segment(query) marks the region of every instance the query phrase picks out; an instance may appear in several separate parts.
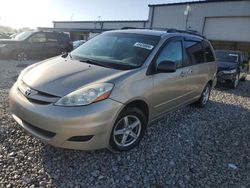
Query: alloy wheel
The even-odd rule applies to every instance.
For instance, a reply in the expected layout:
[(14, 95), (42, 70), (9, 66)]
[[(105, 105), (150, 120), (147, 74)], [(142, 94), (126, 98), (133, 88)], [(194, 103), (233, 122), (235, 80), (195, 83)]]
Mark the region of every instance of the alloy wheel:
[(126, 147), (132, 145), (139, 137), (141, 133), (142, 127), (142, 125), (140, 119), (133, 115), (127, 115), (117, 122), (114, 128), (113, 135), (113, 139), (116, 144), (121, 147)]
[(18, 61), (26, 61), (28, 59), (28, 55), (23, 51), (19, 51), (21, 52), (18, 52), (16, 56)]

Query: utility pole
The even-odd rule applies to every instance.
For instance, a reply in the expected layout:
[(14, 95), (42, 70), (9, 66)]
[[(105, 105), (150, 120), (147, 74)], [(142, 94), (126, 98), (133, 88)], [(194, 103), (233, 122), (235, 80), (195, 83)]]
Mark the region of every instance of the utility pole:
[(188, 29), (188, 23), (189, 15), (191, 11), (191, 6), (188, 4), (186, 7), (185, 11), (184, 12), (185, 17), (186, 15), (185, 28), (187, 31)]

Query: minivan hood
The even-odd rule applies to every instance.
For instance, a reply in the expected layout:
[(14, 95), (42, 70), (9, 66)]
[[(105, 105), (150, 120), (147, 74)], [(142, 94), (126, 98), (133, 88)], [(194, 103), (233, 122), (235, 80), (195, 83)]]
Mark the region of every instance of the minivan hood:
[(11, 44), (19, 42), (18, 40), (12, 39), (0, 39), (0, 44)]
[(77, 60), (72, 60), (68, 58), (56, 57), (38, 64), (33, 67), (23, 74), (22, 78), (23, 82), (33, 89), (53, 95), (61, 97), (64, 96), (73, 91), (88, 84), (100, 82), (108, 82), (112, 79), (129, 71), (124, 71), (93, 65), (88, 64)]
[(219, 71), (226, 70), (230, 70), (238, 68), (237, 67), (237, 63), (229, 62), (225, 62), (219, 61), (217, 62), (218, 68)]

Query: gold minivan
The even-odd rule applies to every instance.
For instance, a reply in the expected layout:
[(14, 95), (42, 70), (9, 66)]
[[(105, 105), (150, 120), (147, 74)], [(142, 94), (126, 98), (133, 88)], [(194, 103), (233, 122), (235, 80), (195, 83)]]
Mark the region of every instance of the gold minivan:
[(138, 145), (145, 132), (148, 124), (161, 116), (182, 106), (193, 103), (199, 107), (204, 107), (209, 100), (210, 92), (215, 85), (217, 68), (212, 47), (208, 40), (195, 33), (171, 29), (172, 30), (161, 31), (141, 29), (131, 29), (106, 32), (91, 39), (70, 53), (43, 61), (32, 65), (23, 70), (10, 92), (10, 107), (12, 115), (16, 122), (27, 131), (44, 142), (56, 146), (66, 148), (88, 150), (107, 148), (113, 151), (127, 151)]

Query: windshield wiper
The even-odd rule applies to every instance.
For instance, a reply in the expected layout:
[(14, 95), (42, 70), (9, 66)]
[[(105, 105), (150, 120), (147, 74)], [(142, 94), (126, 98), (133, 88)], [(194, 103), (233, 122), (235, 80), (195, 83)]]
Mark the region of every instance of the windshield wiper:
[(112, 67), (106, 64), (107, 63), (102, 63), (102, 62), (91, 59), (86, 59), (88, 58), (79, 60), (80, 62), (84, 62), (90, 64), (96, 65), (104, 67), (110, 68)]

